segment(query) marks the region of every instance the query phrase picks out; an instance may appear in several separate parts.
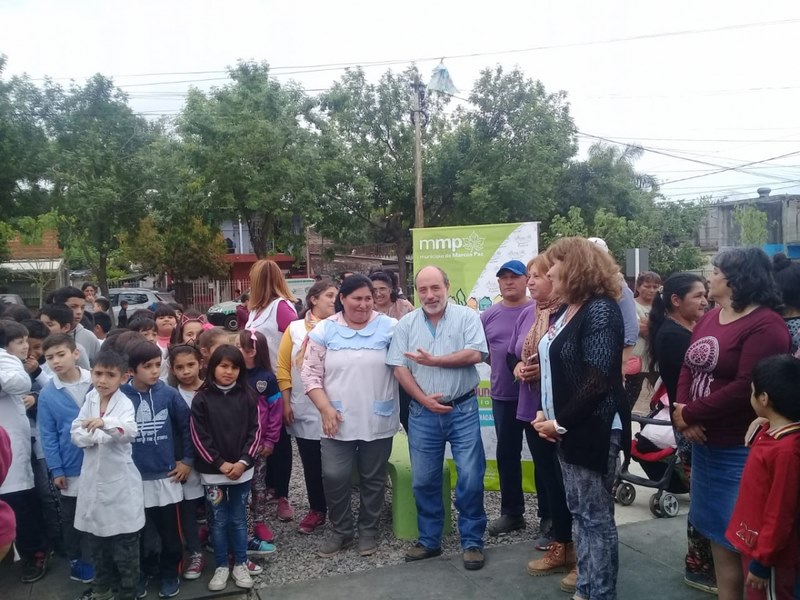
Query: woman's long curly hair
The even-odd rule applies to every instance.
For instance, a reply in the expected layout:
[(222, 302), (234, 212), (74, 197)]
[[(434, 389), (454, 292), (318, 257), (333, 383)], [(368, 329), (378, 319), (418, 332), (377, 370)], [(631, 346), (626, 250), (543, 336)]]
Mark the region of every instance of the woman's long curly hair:
[(562, 297), (565, 302), (570, 303), (582, 302), (592, 297), (605, 296), (618, 301), (621, 297), (623, 281), (619, 268), (611, 255), (583, 237), (569, 237), (558, 240), (547, 249), (547, 256), (553, 262), (559, 261), (564, 282)]
[(715, 257), (712, 262), (725, 276), (731, 291), (731, 307), (738, 312), (753, 304), (765, 306), (777, 311), (781, 309), (781, 301), (774, 278), (772, 264), (766, 253), (759, 248), (753, 247), (746, 248), (735, 248), (722, 252)]

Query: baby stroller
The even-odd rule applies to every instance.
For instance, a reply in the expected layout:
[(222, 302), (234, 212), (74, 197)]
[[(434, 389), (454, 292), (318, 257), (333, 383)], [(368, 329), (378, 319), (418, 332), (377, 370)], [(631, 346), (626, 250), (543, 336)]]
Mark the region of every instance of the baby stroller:
[[(670, 419), (668, 399), (665, 388), (659, 379), (654, 396), (655, 407), (646, 417), (632, 416), (632, 421), (640, 423), (642, 430), (632, 440), (630, 458), (626, 458), (618, 475), (615, 496), (616, 500), (624, 506), (632, 505), (637, 495), (633, 484), (657, 490), (650, 498), (649, 506), (652, 514), (657, 518), (678, 516), (679, 504), (675, 494), (689, 493), (689, 483), (679, 458), (673, 425)], [(644, 478), (629, 471), (631, 458), (639, 464), (648, 477)]]

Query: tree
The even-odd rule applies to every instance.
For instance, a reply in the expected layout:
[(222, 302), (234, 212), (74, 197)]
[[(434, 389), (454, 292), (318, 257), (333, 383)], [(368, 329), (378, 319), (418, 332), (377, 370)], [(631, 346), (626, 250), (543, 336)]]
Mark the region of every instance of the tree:
[(142, 178), (142, 156), (152, 138), (152, 129), (145, 120), (135, 115), (127, 103), (127, 97), (107, 78), (99, 74), (88, 80), (84, 87), (74, 84), (66, 91), (50, 83), (47, 91), (53, 102), (52, 116), (47, 122), (55, 147), (50, 172), (57, 211), (60, 217), (60, 231), (63, 243), (79, 249), (86, 263), (97, 277), (101, 290), (107, 295), (109, 258), (119, 247), (119, 235), (134, 228), (147, 209), (146, 192), (149, 183)]
[(469, 96), (472, 107), (456, 112), (454, 129), (445, 132), (442, 143), (433, 159), (431, 190), (439, 199), (441, 224), (496, 223), (533, 220), (548, 221), (559, 205), (559, 183), (569, 160), (576, 153), (575, 130), (564, 92), (548, 93), (541, 82), (528, 78), (518, 68), (507, 72), (500, 66), (482, 71)]
[[(387, 70), (376, 84), (368, 83), (362, 69), (348, 70), (320, 100), (327, 119), (323, 126), (331, 145), (341, 149), (339, 160), (329, 164), (339, 174), (349, 172), (349, 177), (341, 179), (334, 185), (327, 185), (320, 207), (321, 231), (330, 231), (332, 223), (341, 231), (367, 230), (374, 241), (395, 244), (400, 281), (406, 281), (406, 258), (410, 249), (410, 229), (414, 222), (415, 191), (414, 178), (414, 127), (409, 117), (411, 111), (410, 84), (419, 77), (415, 67), (398, 74)], [(430, 156), (442, 124), (445, 100), (437, 96), (428, 99), (425, 118), (429, 121), (423, 131), (424, 155)], [(437, 223), (437, 210), (426, 196), (425, 206), (426, 222)]]
[[(49, 195), (46, 181), (49, 145), (43, 122), (48, 105), (42, 92), (26, 77), (13, 77), (8, 81), (0, 80), (0, 214), (7, 223), (20, 216), (35, 216), (49, 211)], [(3, 72), (6, 61), (5, 55), (0, 55), (0, 77)]]
[(768, 221), (767, 214), (754, 206), (740, 206), (735, 209), (733, 214), (734, 220), (740, 229), (740, 240), (743, 245), (748, 246), (762, 246), (767, 243), (768, 237)]
[(192, 165), (207, 199), (206, 206), (220, 216), (243, 219), (247, 225), (253, 249), (260, 258), (265, 257), (274, 245), (275, 250), (300, 249), (303, 236), (302, 218), (313, 208), (321, 188), (321, 168), (317, 151), (315, 103), (298, 85), (281, 83), (270, 76), (268, 64), (241, 63), (229, 72), (232, 83), (207, 94), (195, 89), (191, 90), (179, 119), (177, 130), (187, 147)]
[(189, 217), (181, 224), (166, 223), (160, 228), (152, 216), (148, 216), (140, 221), (138, 230), (132, 234), (125, 234), (122, 239), (123, 254), (127, 260), (139, 265), (144, 272), (155, 274), (169, 273), (178, 283), (202, 277), (221, 277), (230, 273), (229, 265), (225, 262), (226, 246), (219, 228), (206, 226), (198, 216)]
[(558, 207), (560, 211), (565, 211), (572, 206), (580, 206), (590, 220), (596, 211), (604, 209), (619, 216), (631, 219), (637, 219), (649, 210), (658, 196), (658, 185), (653, 177), (637, 171), (634, 165), (644, 151), (638, 146), (619, 147), (600, 143), (592, 145), (589, 149), (587, 159), (582, 161), (572, 161), (563, 172), (559, 186)]
[[(42, 245), (45, 232), (57, 230), (58, 215), (52, 211), (35, 217), (27, 216), (18, 218), (15, 222), (15, 232), (21, 243), (28, 245)], [(37, 288), (39, 303), (39, 307), (43, 306), (46, 289), (58, 279), (58, 271), (51, 268), (51, 261), (39, 259), (29, 259), (26, 269), (19, 271), (16, 275), (30, 281)], [(54, 235), (48, 258), (53, 259), (59, 254), (59, 249)]]

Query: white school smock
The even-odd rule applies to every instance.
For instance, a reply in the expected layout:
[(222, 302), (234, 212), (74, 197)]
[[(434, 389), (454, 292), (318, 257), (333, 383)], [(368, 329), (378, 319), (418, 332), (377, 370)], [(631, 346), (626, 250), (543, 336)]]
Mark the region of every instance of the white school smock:
[(4, 349), (0, 349), (0, 417), (0, 424), (9, 435), (12, 453), (12, 460), (6, 479), (0, 487), (0, 495), (34, 488), (34, 479), (31, 461), (31, 438), (32, 434), (31, 427), (22, 398), (31, 391), (31, 380), (20, 359), (10, 354)]
[(320, 412), (304, 392), (304, 387), (300, 373), (295, 364), (297, 354), (301, 351), (303, 343), (308, 333), (305, 318), (291, 323), (288, 329), (292, 344), (290, 373), (292, 381), (291, 398), (291, 407), (293, 412), (294, 420), (292, 424), (286, 426), (287, 431), (296, 437), (312, 440), (319, 440), (322, 435), (322, 426)]
[(74, 525), (77, 530), (104, 537), (136, 532), (144, 527), (145, 521), (142, 479), (133, 462), (131, 441), (136, 437), (137, 429), (133, 405), (128, 397), (119, 390), (111, 397), (103, 419), (106, 428), (89, 433), (81, 424), (86, 419), (100, 417), (100, 398), (97, 390), (91, 390), (71, 428), (72, 443), (84, 449), (84, 453)]
[(271, 302), (263, 309), (250, 311), (249, 317), (245, 327), (246, 330), (254, 330), (263, 334), (267, 341), (270, 358), (270, 363), (275, 371), (277, 363), (277, 356), (278, 350), (283, 334), (278, 328), (277, 317), (278, 307), (281, 302), (285, 302), (294, 310), (294, 306), (287, 300), (283, 298), (277, 298)]

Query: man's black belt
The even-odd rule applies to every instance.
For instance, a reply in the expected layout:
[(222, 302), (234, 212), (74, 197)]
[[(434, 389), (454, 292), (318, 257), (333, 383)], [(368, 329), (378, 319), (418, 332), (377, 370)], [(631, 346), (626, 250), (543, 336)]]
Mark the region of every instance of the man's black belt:
[(471, 390), (465, 394), (458, 397), (448, 402), (443, 402), (443, 404), (450, 406), (455, 406), (468, 400), (469, 400), (476, 395), (475, 390)]

